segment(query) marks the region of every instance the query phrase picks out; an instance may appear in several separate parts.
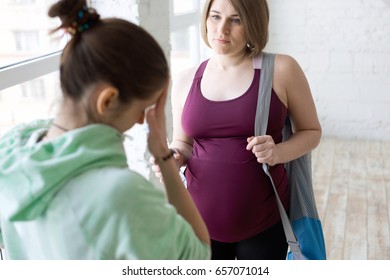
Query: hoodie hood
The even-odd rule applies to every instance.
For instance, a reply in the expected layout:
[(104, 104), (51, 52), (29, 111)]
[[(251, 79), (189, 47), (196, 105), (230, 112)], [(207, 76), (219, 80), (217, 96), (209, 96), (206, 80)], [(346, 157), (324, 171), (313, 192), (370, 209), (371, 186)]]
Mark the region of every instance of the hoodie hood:
[(98, 124), (90, 125), (67, 132), (57, 138), (47, 142), (38, 142), (46, 133), (52, 120), (40, 120), (27, 125), (18, 126), (7, 133), (0, 139), (0, 211), (3, 217), (12, 221), (29, 221), (35, 219), (45, 211), (55, 195), (66, 183), (77, 175), (92, 169), (108, 166), (127, 167), (127, 162), (123, 144), (123, 136), (119, 131), (109, 126)]

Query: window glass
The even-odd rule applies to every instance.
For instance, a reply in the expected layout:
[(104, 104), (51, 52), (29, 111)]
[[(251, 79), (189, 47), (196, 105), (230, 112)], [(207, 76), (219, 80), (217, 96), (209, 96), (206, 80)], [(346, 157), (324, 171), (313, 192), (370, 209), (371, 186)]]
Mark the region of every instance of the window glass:
[(199, 51), (199, 36), (198, 32), (199, 28), (195, 24), (186, 28), (181, 29), (171, 33), (171, 63), (172, 73), (175, 74), (193, 66), (198, 63)]
[(33, 4), (37, 1), (33, 0), (9, 0), (9, 3), (12, 4), (21, 4), (19, 5)]
[(42, 0), (38, 1), (32, 0), (2, 0), (0, 3), (0, 38), (2, 38), (0, 46), (0, 69), (5, 66), (62, 49), (68, 37), (64, 36), (59, 38), (54, 35), (48, 35), (49, 31), (60, 24), (58, 19), (50, 19), (47, 14), (48, 8), (57, 0)]
[(27, 82), (19, 85), (14, 86), (0, 92), (0, 135), (6, 130), (20, 123), (30, 122), (33, 120), (43, 118), (53, 117), (60, 100), (61, 96), (58, 73), (58, 71)]
[(196, 11), (197, 9), (197, 1), (199, 0), (173, 0), (173, 11), (174, 15), (178, 15)]

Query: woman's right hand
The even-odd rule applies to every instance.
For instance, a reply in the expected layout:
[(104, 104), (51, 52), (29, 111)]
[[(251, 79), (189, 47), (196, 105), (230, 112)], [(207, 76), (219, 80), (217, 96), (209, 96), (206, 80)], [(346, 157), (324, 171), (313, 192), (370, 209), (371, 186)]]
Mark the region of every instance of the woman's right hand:
[[(179, 172), (181, 167), (185, 164), (186, 160), (185, 156), (177, 149), (173, 149), (175, 152), (173, 156), (174, 157), (178, 172)], [(159, 166), (156, 162), (154, 157), (152, 156), (149, 160), (152, 166), (151, 168), (153, 172), (154, 172), (156, 177), (160, 179), (160, 182), (163, 182), (162, 174)]]

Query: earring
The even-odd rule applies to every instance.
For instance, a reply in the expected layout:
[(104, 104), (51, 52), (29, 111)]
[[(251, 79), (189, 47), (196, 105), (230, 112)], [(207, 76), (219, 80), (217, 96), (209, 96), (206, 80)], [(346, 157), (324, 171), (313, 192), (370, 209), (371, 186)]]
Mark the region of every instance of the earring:
[(254, 45), (249, 42), (246, 44), (247, 48), (249, 48), (252, 52), (254, 48)]

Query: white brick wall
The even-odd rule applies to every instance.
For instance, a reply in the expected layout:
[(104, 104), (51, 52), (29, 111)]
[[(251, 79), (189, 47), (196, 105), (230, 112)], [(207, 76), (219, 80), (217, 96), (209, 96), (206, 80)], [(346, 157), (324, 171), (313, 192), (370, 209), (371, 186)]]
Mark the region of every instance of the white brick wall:
[(303, 68), (311, 86), (324, 132), (324, 135), (333, 135), (348, 138), (357, 138), (390, 140), (390, 0), (288, 0), (269, 0), (271, 17), (270, 32), (270, 41), (267, 47), (268, 51), (289, 54), (296, 58)]

